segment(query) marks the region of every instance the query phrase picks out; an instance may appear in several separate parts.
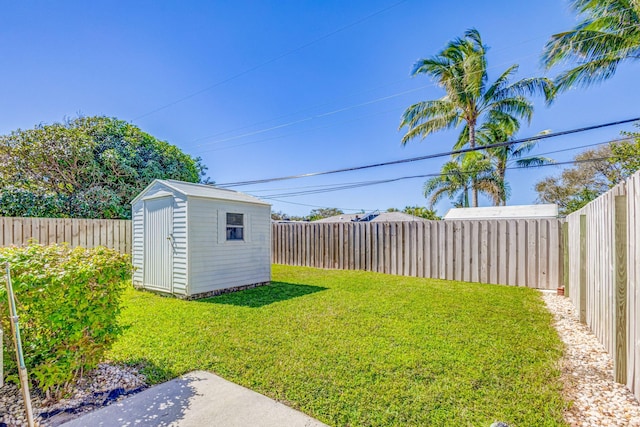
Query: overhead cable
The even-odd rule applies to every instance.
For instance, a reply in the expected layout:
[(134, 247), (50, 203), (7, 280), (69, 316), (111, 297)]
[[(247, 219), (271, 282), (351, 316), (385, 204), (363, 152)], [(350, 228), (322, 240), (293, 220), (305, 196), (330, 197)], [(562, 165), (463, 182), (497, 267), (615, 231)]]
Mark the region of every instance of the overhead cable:
[[(369, 181), (356, 184), (339, 186), (328, 188), (277, 194), (262, 196), (259, 198), (268, 199), (287, 197), (291, 197), (316, 194), (363, 187), (412, 179), (440, 177), (454, 174), (454, 173), (441, 173), (433, 173), (399, 177), (387, 179)], [(599, 157), (601, 158), (596, 158), (544, 164), (532, 166), (514, 166), (505, 168), (506, 170), (527, 169), (574, 164), (589, 163), (608, 159), (608, 157)], [(457, 172), (456, 174), (466, 174), (463, 172)], [(472, 172), (468, 172), (467, 174), (474, 173)]]
[[(336, 110), (280, 124), (271, 126), (267, 128), (260, 129), (240, 135), (216, 140), (207, 144), (213, 144), (241, 138), (282, 128), (287, 127), (314, 119), (335, 114), (355, 108), (383, 101), (436, 85), (432, 82), (431, 84), (415, 89), (405, 91), (357, 104), (346, 106)], [(245, 129), (274, 120), (290, 116), (299, 112), (306, 111), (316, 107), (308, 107), (301, 110), (278, 117), (270, 120), (266, 120), (250, 125), (245, 125), (239, 128), (221, 132), (211, 135), (198, 138), (191, 142), (206, 140), (218, 136)], [(509, 63), (511, 61), (506, 61), (500, 64), (486, 68), (486, 70), (494, 69), (501, 65)], [(527, 55), (514, 59), (522, 59), (533, 55)], [(382, 86), (383, 87), (395, 84), (395, 82)], [(470, 75), (476, 74), (478, 72), (471, 72)], [(596, 37), (592, 37), (584, 40), (589, 40)], [(328, 104), (324, 103), (319, 106)]]
[(134, 118), (136, 120), (150, 115), (192, 98), (196, 96), (254, 71), (304, 49), (336, 34), (351, 28), (365, 21), (396, 7), (409, 0), (401, 0), (393, 4), (330, 32), (315, 39), (285, 52), (270, 59), (231, 76), (205, 88), (197, 91), (150, 111)]
[(563, 131), (551, 133), (499, 143), (455, 150), (433, 154), (373, 164), (352, 167), (319, 172), (315, 172), (271, 178), (218, 184), (217, 186), (222, 188), (242, 186), (294, 179), (348, 172), (392, 165), (408, 163), (425, 160), (444, 157), (476, 151), (508, 146), (536, 140), (541, 140), (608, 127), (634, 122), (640, 120), (640, 116), (635, 118), (611, 122)]

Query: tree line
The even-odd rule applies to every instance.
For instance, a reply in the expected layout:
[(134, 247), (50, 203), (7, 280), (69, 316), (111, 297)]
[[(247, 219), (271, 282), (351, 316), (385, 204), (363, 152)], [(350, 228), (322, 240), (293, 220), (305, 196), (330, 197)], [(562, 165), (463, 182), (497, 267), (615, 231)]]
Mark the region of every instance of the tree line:
[[(271, 217), (273, 221), (314, 221), (335, 216), (343, 215), (344, 211), (338, 208), (315, 208), (310, 211), (309, 215), (305, 216), (291, 216), (281, 211), (272, 212)], [(406, 206), (404, 209), (400, 210), (396, 208), (388, 208), (385, 212), (401, 212), (421, 218), (432, 220), (437, 220), (441, 219), (433, 209), (419, 206)], [(360, 214), (365, 214), (365, 211), (361, 211)]]
[(175, 146), (149, 135), (130, 123), (113, 118), (97, 116), (79, 118), (49, 125), (38, 125), (33, 129), (12, 131), (9, 135), (0, 136), (0, 216), (101, 218), (110, 219), (129, 219), (131, 215), (130, 201), (154, 179), (173, 179), (197, 183), (203, 178), (206, 168), (199, 159), (184, 153)]

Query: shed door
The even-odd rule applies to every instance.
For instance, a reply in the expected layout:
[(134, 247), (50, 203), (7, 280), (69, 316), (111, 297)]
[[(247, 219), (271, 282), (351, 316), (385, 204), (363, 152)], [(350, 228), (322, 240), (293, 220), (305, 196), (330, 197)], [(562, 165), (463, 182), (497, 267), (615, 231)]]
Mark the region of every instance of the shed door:
[(173, 257), (172, 214), (173, 197), (162, 197), (154, 199), (145, 200), (144, 237), (144, 285), (150, 287), (169, 292), (172, 292), (172, 261)]

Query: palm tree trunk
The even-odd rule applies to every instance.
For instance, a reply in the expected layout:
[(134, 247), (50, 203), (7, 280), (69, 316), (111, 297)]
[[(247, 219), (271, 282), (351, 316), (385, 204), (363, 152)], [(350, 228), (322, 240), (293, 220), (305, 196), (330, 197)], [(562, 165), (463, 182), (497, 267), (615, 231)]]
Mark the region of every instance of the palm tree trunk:
[(499, 176), (499, 182), (501, 193), (501, 200), (502, 198), (500, 205), (502, 206), (506, 206), (506, 185), (505, 181), (506, 169), (506, 165), (500, 165), (498, 172)]
[[(469, 147), (473, 149), (476, 145), (475, 121), (469, 121), (468, 125), (469, 129)], [(476, 178), (474, 177), (472, 181), (472, 207), (478, 207), (478, 192)]]

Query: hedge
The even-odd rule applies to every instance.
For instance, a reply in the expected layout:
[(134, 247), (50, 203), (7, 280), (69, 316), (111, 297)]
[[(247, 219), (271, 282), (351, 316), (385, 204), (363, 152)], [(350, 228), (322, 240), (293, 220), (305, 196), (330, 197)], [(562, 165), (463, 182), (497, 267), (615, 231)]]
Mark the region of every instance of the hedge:
[[(91, 248), (71, 248), (66, 244), (45, 246), (37, 244), (31, 244), (25, 247), (0, 248), (0, 264), (3, 274), (9, 262), (19, 319), (25, 361), (32, 383), (51, 397), (59, 398), (73, 381), (79, 379), (84, 372), (97, 366), (110, 346), (122, 331), (117, 320), (120, 309), (121, 297), (131, 273), (130, 257), (104, 247)], [(0, 288), (0, 323), (5, 333), (4, 348), (7, 380), (17, 380), (17, 370), (9, 320), (9, 311), (5, 281)]]

